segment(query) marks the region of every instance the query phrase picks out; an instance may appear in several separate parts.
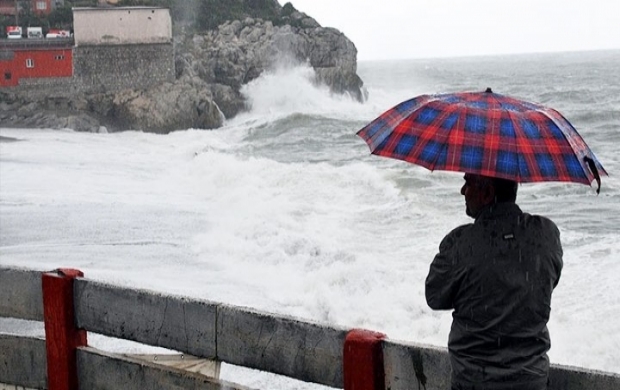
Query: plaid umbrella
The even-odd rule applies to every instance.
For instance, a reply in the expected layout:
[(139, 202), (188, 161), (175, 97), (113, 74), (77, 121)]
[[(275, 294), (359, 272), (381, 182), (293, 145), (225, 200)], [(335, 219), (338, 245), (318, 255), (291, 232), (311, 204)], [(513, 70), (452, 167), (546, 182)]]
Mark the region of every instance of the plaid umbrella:
[(372, 154), (394, 158), (417, 164), (432, 170), (457, 171), (513, 180), (519, 182), (563, 181), (590, 184), (596, 179), (600, 191), (599, 171), (607, 175), (601, 164), (572, 125), (556, 110), (537, 104), (494, 93), (489, 88), (484, 92), (470, 92), (446, 94), (422, 95), (401, 103), (387, 111), (356, 133), (368, 143)]

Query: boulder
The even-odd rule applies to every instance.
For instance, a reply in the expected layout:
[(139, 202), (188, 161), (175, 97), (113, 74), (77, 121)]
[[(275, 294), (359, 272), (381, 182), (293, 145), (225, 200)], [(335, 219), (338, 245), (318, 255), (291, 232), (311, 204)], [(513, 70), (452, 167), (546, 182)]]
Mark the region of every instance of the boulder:
[(0, 118), (3, 126), (8, 126), (32, 128), (50, 128), (54, 129), (69, 128), (79, 131), (93, 131), (99, 127), (99, 121), (87, 112), (87, 103), (82, 97), (74, 98), (59, 96), (53, 97), (28, 94), (10, 93), (0, 93), (0, 101), (4, 102), (0, 106)]
[(130, 90), (116, 93), (112, 100), (112, 112), (117, 125), (130, 129), (161, 133), (190, 128), (211, 129), (223, 126), (224, 116), (215, 103), (205, 83), (200, 81), (189, 81), (185, 79), (180, 79), (173, 83), (165, 83), (143, 91)]

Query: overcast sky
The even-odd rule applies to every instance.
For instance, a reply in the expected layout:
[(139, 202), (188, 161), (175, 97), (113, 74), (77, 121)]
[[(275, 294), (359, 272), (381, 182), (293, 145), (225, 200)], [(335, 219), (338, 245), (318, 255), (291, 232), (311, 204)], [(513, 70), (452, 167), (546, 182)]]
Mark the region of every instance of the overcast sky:
[[(359, 60), (423, 58), (515, 53), (620, 49), (620, 0), (520, 0), (516, 1), (498, 0), (290, 0), (294, 7), (314, 18), (324, 27), (333, 27), (343, 32), (357, 47)], [(280, 0), (280, 4), (285, 4), (287, 0)]]

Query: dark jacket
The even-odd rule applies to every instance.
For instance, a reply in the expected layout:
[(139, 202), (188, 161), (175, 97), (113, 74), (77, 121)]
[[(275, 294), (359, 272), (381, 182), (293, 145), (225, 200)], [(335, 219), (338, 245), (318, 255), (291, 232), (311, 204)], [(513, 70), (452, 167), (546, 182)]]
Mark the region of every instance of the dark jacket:
[(452, 326), (448, 343), (452, 372), (452, 383), (455, 388), (470, 389), (497, 389), (546, 388), (549, 366), (547, 352), (550, 347), (550, 339), (546, 324), (549, 319), (552, 292), (559, 280), (563, 262), (559, 231), (554, 223), (547, 218), (523, 213), (515, 203), (498, 203), (482, 211), (474, 223), (457, 227), (444, 238), (430, 268), (426, 283), (426, 297), (428, 305), (434, 309), (454, 309)]

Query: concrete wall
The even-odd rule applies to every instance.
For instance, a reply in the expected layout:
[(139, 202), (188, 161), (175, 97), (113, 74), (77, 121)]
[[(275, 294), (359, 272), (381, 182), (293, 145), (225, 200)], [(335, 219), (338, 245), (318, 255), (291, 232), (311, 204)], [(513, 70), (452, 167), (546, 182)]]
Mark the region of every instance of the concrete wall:
[(172, 24), (169, 10), (164, 8), (142, 7), (117, 7), (113, 8), (73, 8), (74, 28), (74, 36), (76, 46), (88, 45), (113, 44), (158, 43), (170, 43), (172, 39)]

